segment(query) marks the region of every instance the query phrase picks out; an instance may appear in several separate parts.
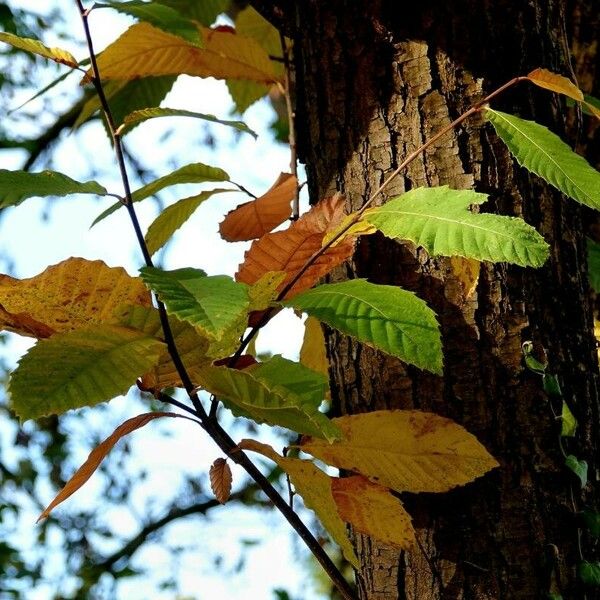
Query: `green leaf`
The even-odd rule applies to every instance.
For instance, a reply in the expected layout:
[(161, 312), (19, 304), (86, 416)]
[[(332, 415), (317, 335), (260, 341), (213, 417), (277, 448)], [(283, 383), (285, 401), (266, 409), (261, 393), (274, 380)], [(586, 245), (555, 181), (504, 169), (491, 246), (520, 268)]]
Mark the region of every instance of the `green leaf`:
[(573, 437), (575, 434), (577, 426), (577, 421), (570, 409), (567, 403), (563, 399), (562, 405), (561, 422), (561, 437)]
[(0, 169), (0, 208), (18, 205), (25, 200), (32, 197), (47, 196), (64, 196), (77, 193), (107, 195), (106, 189), (93, 180), (83, 183), (74, 180), (63, 174), (48, 170), (37, 173), (32, 173), (25, 171), (11, 171)]
[(149, 119), (165, 117), (188, 117), (195, 118), (234, 128), (241, 132), (248, 133), (257, 139), (257, 134), (252, 130), (242, 121), (222, 120), (213, 115), (178, 109), (168, 108), (155, 107), (151, 108), (144, 108), (133, 112), (126, 116), (123, 121), (124, 125), (138, 124)]
[(398, 357), (406, 362), (438, 374), (442, 373), (442, 351), (439, 327), (435, 314), (426, 303), (411, 292), (392, 286), (370, 284), (366, 280), (357, 279), (339, 283), (322, 285), (300, 294), (285, 302), (284, 305), (303, 311), (337, 329), (365, 343)]
[(431, 188), (417, 188), (389, 201), (385, 205), (368, 210), (363, 218), (389, 237), (409, 240), (425, 248), (431, 255), (458, 256), (496, 262), (509, 262), (524, 266), (541, 266), (548, 258), (548, 246), (541, 236), (521, 219), (490, 214), (473, 213), (468, 207), (486, 202), (487, 195), (468, 190), (455, 190), (444, 186)]
[(129, 15), (141, 21), (147, 22), (165, 31), (179, 36), (201, 47), (202, 39), (198, 27), (189, 19), (184, 18), (178, 11), (162, 3), (154, 2), (146, 2), (139, 0), (132, 0), (125, 2), (119, 2), (113, 1), (94, 4), (94, 8), (112, 8), (122, 13)]
[(557, 136), (545, 127), (532, 121), (524, 120), (512, 115), (486, 108), (486, 116), (519, 164), (537, 175), (569, 197), (589, 207), (600, 210), (600, 173), (595, 169), (582, 157), (577, 154)]
[[(156, 194), (163, 189), (172, 185), (196, 183), (202, 183), (212, 181), (229, 181), (229, 176), (226, 172), (219, 168), (213, 167), (200, 163), (193, 163), (180, 168), (169, 174), (157, 179), (133, 192), (132, 197), (133, 202), (138, 202)], [(92, 223), (92, 227), (123, 206), (122, 202), (118, 202), (113, 205), (101, 213)]]
[(157, 268), (145, 267), (140, 270), (142, 279), (158, 296), (165, 305), (168, 312), (181, 320), (188, 322), (201, 332), (214, 340), (220, 340), (231, 327), (243, 327), (241, 331), (245, 330), (246, 313), (249, 303), (248, 288), (245, 284), (236, 282), (227, 275), (206, 276), (203, 271), (187, 268), (170, 271), (163, 271)]
[(548, 395), (558, 397), (562, 397), (562, 393), (559, 382), (556, 376), (552, 374), (544, 373), (542, 377), (543, 385), (544, 390)]
[(179, 200), (179, 201), (163, 210), (160, 214), (149, 227), (145, 237), (146, 244), (151, 255), (157, 252), (171, 237), (191, 216), (200, 205), (206, 200), (216, 194), (230, 192), (236, 192), (239, 190), (225, 189), (216, 189), (214, 190), (204, 191), (197, 195)]
[[(148, 106), (158, 105), (172, 88), (177, 77), (169, 75), (167, 76), (141, 78), (130, 81), (109, 81), (104, 84), (105, 95), (107, 96), (115, 122), (120, 123), (129, 114), (138, 109), (142, 109)], [(73, 126), (74, 130), (86, 122), (97, 112), (101, 109), (100, 101), (95, 94), (84, 106)], [(136, 126), (131, 126), (123, 133), (130, 133)], [(110, 135), (108, 129), (106, 133)]]
[(158, 0), (160, 4), (171, 7), (184, 16), (198, 21), (206, 26), (212, 25), (215, 21), (218, 15), (226, 11), (230, 4), (230, 0)]
[(68, 66), (75, 69), (79, 64), (70, 52), (59, 48), (51, 48), (44, 45), (41, 41), (28, 38), (22, 38), (13, 34), (5, 32), (0, 32), (0, 40), (14, 47), (43, 57)]
[(587, 237), (588, 276), (590, 284), (592, 288), (596, 293), (600, 293), (600, 245)]
[[(325, 438), (331, 441), (339, 437), (339, 430), (323, 413), (319, 412), (314, 393), (295, 394), (276, 373), (270, 372), (274, 379), (267, 379), (265, 375), (269, 372), (269, 367), (245, 369), (241, 371), (224, 367), (211, 367), (203, 369), (201, 377), (201, 386), (209, 392), (217, 396), (235, 415), (250, 418), (257, 422), (285, 427), (299, 433), (304, 433), (320, 438)], [(292, 367), (285, 367), (288, 374), (292, 371)], [(298, 382), (298, 376), (293, 379)]]
[(269, 85), (249, 80), (228, 79), (226, 82), (231, 98), (235, 105), (235, 112), (242, 114), (253, 104), (268, 94), (271, 86)]
[(579, 460), (573, 455), (568, 455), (565, 460), (565, 464), (579, 479), (581, 483), (581, 488), (585, 487), (587, 483), (588, 465), (585, 460)]
[(581, 514), (585, 526), (591, 535), (596, 538), (600, 537), (600, 513), (594, 510), (586, 509)]
[(531, 341), (527, 341), (522, 344), (522, 351), (524, 356), (524, 360), (527, 368), (536, 373), (540, 375), (544, 376), (546, 371), (547, 365), (541, 362), (534, 357), (532, 353), (533, 349), (533, 344)]
[(62, 333), (40, 341), (20, 360), (18, 367), (12, 374), (9, 386), (12, 407), (21, 420), (62, 413), (70, 409), (91, 406), (127, 392), (137, 377), (149, 370), (157, 363), (164, 346), (162, 342), (134, 329), (110, 325), (99, 325)]
[(600, 587), (600, 562), (595, 562), (581, 561), (578, 566), (578, 575), (581, 581), (585, 584), (592, 587)]

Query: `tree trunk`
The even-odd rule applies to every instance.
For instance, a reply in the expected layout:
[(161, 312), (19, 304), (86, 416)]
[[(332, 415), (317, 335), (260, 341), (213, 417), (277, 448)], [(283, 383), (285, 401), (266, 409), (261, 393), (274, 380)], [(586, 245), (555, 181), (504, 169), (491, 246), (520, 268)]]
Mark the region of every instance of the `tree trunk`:
[[(372, 282), (398, 285), (416, 292), (437, 312), (442, 328), (445, 360), (444, 377), (429, 375), (330, 330), (327, 337), (335, 412), (346, 414), (386, 408), (418, 408), (450, 417), (472, 431), (501, 464), (500, 468), (469, 485), (445, 494), (402, 495), (417, 530), (418, 549), (406, 554), (357, 534), (355, 542), (362, 566), (356, 577), (361, 599), (535, 599), (555, 593), (566, 599), (598, 597), (597, 588), (584, 590), (575, 574), (580, 559), (596, 560), (588, 533), (579, 532), (575, 512), (595, 503), (599, 417), (596, 350), (593, 341), (581, 209), (517, 166), (489, 125), (473, 118), (430, 149), (389, 186), (383, 200), (418, 186), (472, 187), (491, 196), (484, 211), (522, 216), (542, 233), (551, 246), (550, 262), (537, 270), (482, 263), (477, 279), (477, 267), (467, 261), (431, 258), (422, 249), (373, 236), (361, 239), (353, 261), (336, 271), (333, 278), (366, 277)], [(339, 190), (347, 196), (348, 210), (356, 210), (407, 154), (495, 87), (538, 66), (569, 75), (563, 6), (559, 0), (478, 0), (399, 2), (395, 0), (290, 0), (280, 4), (279, 19), (285, 14), (286, 32), (294, 38), (299, 153), (306, 166), (312, 203)], [(559, 441), (561, 404), (543, 394), (541, 378), (523, 367), (521, 344), (532, 339), (536, 355), (559, 377), (565, 397), (579, 422), (576, 438), (563, 442), (568, 452), (588, 461), (591, 482), (581, 492), (577, 480), (565, 469)], [(540, 121), (559, 133), (564, 129), (563, 100), (521, 83), (494, 103), (496, 107)]]

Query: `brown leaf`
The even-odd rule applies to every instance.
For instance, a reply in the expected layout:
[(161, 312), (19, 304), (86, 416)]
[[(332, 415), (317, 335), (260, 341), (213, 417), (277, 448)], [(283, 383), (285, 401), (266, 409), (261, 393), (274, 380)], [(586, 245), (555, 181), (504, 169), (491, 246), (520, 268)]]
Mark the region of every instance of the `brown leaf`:
[(222, 238), (230, 242), (251, 240), (260, 237), (276, 228), (291, 216), (291, 207), (290, 203), (294, 196), (297, 185), (296, 177), (288, 173), (281, 173), (275, 183), (263, 196), (241, 205), (229, 212), (219, 226), (219, 230)]
[[(269, 271), (284, 271), (288, 274), (278, 288), (280, 290), (298, 274), (309, 258), (321, 249), (323, 238), (330, 229), (335, 228), (344, 217), (344, 197), (337, 194), (318, 203), (286, 230), (267, 234), (253, 243), (251, 247), (245, 254), (245, 260), (240, 266), (236, 275), (236, 280), (249, 284), (253, 284)], [(313, 286), (319, 279), (352, 255), (355, 244), (355, 238), (348, 238), (336, 246), (328, 249), (306, 270), (286, 295), (286, 299)]]
[(538, 68), (528, 74), (527, 79), (539, 87), (561, 94), (565, 95), (577, 101), (584, 101), (584, 96), (580, 89), (567, 78), (552, 72), (546, 69)]
[(141, 279), (129, 276), (122, 267), (110, 268), (102, 260), (91, 261), (81, 258), (70, 258), (60, 263), (49, 267), (43, 272), (31, 278), (21, 280), (0, 274), (0, 329), (5, 329), (24, 335), (40, 338), (46, 338), (58, 332), (63, 332), (96, 324), (111, 322), (116, 307), (125, 304), (151, 306), (151, 296)]
[(217, 458), (210, 468), (209, 473), (211, 488), (216, 498), (221, 504), (225, 504), (230, 496), (232, 481), (232, 475), (231, 470), (226, 460), (222, 458)]
[(153, 412), (151, 413), (145, 413), (129, 419), (123, 423), (107, 438), (95, 448), (91, 452), (85, 462), (76, 472), (51, 502), (38, 517), (37, 522), (48, 517), (51, 511), (83, 486), (95, 471), (105, 457), (120, 439), (131, 432), (144, 426), (152, 420), (162, 417), (182, 417), (178, 414), (169, 412)]

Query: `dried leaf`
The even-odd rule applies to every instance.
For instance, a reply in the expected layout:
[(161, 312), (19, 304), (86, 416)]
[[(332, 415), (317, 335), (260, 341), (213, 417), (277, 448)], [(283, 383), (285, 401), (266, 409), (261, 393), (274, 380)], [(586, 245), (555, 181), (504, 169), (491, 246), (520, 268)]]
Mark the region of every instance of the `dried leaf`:
[(290, 203), (294, 196), (297, 185), (296, 177), (288, 173), (281, 173), (271, 188), (262, 196), (239, 206), (228, 213), (220, 225), (219, 230), (222, 238), (229, 242), (244, 241), (259, 238), (277, 227), (288, 219), (291, 214), (291, 207)]
[[(337, 194), (318, 203), (286, 230), (267, 234), (253, 243), (251, 247), (245, 254), (245, 260), (240, 266), (236, 275), (236, 280), (250, 284), (256, 283), (268, 271), (285, 271), (288, 275), (278, 288), (280, 290), (297, 275), (309, 258), (321, 250), (323, 237), (330, 229), (335, 228), (344, 217), (344, 197)], [(354, 250), (355, 240), (350, 237), (336, 247), (327, 249), (303, 274), (286, 295), (286, 299), (313, 286), (319, 279), (352, 255)]]
[(95, 471), (105, 457), (120, 439), (131, 432), (144, 426), (152, 420), (162, 417), (182, 417), (178, 414), (169, 412), (153, 412), (151, 413), (145, 413), (129, 419), (120, 425), (111, 435), (95, 448), (92, 451), (85, 462), (76, 472), (51, 502), (38, 517), (37, 522), (48, 517), (50, 513), (57, 505), (61, 503), (82, 487)]
[(460, 256), (453, 256), (449, 258), (451, 270), (458, 281), (460, 288), (460, 295), (463, 300), (470, 300), (475, 293), (479, 279), (481, 262), (477, 260), (469, 258), (465, 258)]
[(210, 467), (209, 473), (211, 488), (216, 498), (221, 504), (225, 504), (229, 498), (231, 492), (232, 480), (232, 473), (226, 459), (222, 458), (217, 458)]
[(386, 488), (371, 482), (363, 476), (353, 476), (345, 478), (332, 478), (332, 492), (340, 517), (346, 522), (350, 523), (355, 531), (366, 534), (383, 542), (404, 549), (411, 549), (415, 542), (415, 535), (410, 516), (403, 507), (401, 501), (391, 494), (390, 490)]
[(122, 267), (111, 268), (101, 261), (91, 261), (81, 258), (70, 258), (60, 263), (49, 267), (43, 272), (31, 278), (19, 280), (6, 275), (0, 275), (0, 328), (28, 336), (44, 338), (58, 332), (64, 332), (96, 324), (113, 322), (113, 312), (121, 304), (132, 304), (150, 307), (151, 296), (141, 279), (129, 276)]
[(538, 68), (528, 74), (527, 79), (536, 85), (540, 87), (569, 97), (580, 102), (584, 100), (584, 96), (581, 90), (567, 78), (542, 68)]

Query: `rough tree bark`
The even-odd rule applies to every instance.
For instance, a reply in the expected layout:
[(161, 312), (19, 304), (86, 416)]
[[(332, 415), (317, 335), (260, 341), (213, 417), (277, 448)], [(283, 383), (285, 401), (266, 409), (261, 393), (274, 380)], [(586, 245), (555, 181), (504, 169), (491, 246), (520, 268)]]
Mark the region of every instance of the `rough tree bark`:
[[(476, 435), (501, 464), (499, 469), (472, 484), (443, 495), (404, 495), (403, 499), (414, 518), (420, 548), (406, 555), (357, 534), (355, 541), (362, 567), (357, 575), (360, 598), (372, 600), (405, 599), (534, 599), (554, 593), (566, 598), (598, 598), (598, 593), (578, 585), (575, 571), (582, 554), (595, 561), (591, 540), (583, 533), (580, 546), (574, 510), (595, 501), (600, 423), (597, 389), (597, 359), (593, 341), (581, 210), (516, 165), (488, 125), (473, 119), (411, 164), (386, 192), (387, 199), (416, 186), (472, 187), (491, 196), (483, 210), (521, 216), (539, 229), (551, 246), (551, 260), (539, 271), (482, 263), (475, 291), (471, 290), (463, 262), (431, 258), (421, 249), (372, 236), (362, 239), (353, 261), (336, 272), (334, 278), (365, 277), (377, 283), (397, 284), (417, 292), (437, 311), (443, 330), (445, 366), (443, 378), (426, 374), (331, 331), (327, 335), (335, 409), (339, 413), (354, 413), (386, 408), (420, 408), (453, 418)], [(509, 79), (541, 66), (567, 75), (571, 73), (562, 0), (476, 0), (400, 2), (396, 0), (328, 0), (283, 0), (272, 3), (253, 3), (293, 37), (295, 52), (297, 116), (300, 158), (306, 163), (312, 203), (338, 190), (346, 195), (349, 209), (356, 210), (404, 157), (485, 94)], [(523, 368), (521, 343), (533, 339), (537, 358), (546, 357), (579, 421), (578, 435), (569, 450), (590, 464), (591, 483), (581, 492), (565, 468), (558, 442), (559, 426), (539, 378)], [(522, 86), (508, 92), (495, 106), (540, 121), (559, 133), (564, 129), (563, 102), (546, 93)]]

